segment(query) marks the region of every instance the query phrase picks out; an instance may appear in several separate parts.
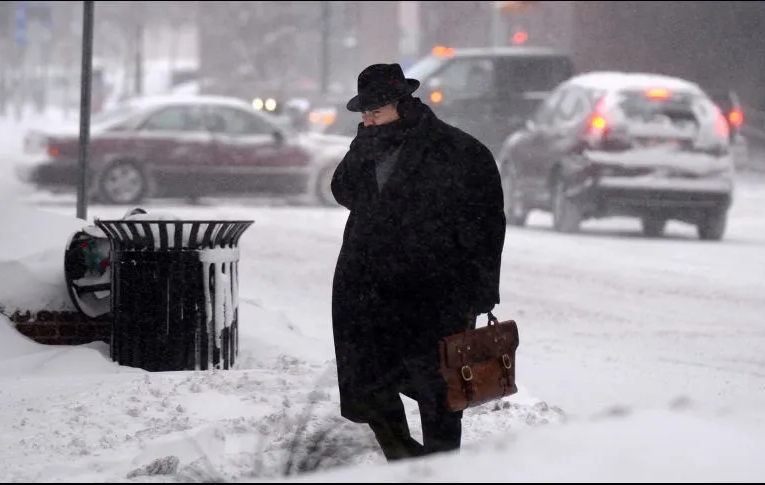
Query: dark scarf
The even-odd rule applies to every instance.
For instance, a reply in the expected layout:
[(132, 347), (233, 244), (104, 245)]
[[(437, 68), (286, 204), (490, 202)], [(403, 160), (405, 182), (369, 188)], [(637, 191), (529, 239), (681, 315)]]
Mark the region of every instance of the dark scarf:
[(365, 128), (363, 123), (359, 123), (356, 137), (352, 145), (356, 145), (361, 152), (360, 154), (363, 158), (372, 159), (385, 155), (400, 147), (408, 135), (414, 131), (427, 111), (427, 107), (418, 99), (410, 96), (399, 101), (397, 109), (400, 118), (393, 122), (382, 125), (373, 125)]

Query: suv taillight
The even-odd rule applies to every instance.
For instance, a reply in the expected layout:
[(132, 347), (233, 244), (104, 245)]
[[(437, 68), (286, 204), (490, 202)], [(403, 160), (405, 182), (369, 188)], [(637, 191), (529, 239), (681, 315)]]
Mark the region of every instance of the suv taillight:
[(743, 124), (744, 120), (744, 116), (742, 110), (734, 109), (728, 113), (728, 121), (733, 128), (739, 128)]
[(592, 113), (588, 118), (582, 133), (582, 138), (587, 141), (590, 145), (596, 145), (604, 139), (609, 129), (609, 124), (605, 116), (604, 103), (604, 98), (600, 98), (595, 104), (595, 107)]
[(727, 140), (730, 135), (730, 128), (728, 123), (729, 121), (722, 112), (716, 105), (715, 108), (715, 133), (722, 138)]

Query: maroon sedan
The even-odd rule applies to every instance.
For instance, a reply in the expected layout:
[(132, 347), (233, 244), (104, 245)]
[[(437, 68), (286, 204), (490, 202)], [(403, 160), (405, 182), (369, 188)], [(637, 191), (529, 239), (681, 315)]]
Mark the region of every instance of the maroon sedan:
[[(204, 195), (287, 195), (311, 192), (320, 168), (315, 166), (310, 148), (271, 116), (258, 112), (245, 102), (231, 98), (211, 96), (147, 98), (133, 101), (93, 118), (91, 125), (91, 145), (89, 171), (90, 193), (104, 203), (119, 204), (135, 204), (147, 197), (161, 196), (180, 197), (198, 197)], [(41, 188), (70, 190), (76, 187), (78, 179), (78, 134), (75, 128), (68, 133), (47, 132), (29, 135), (25, 143), (28, 150), (38, 147), (46, 152), (46, 159), (18, 171), (22, 179)]]

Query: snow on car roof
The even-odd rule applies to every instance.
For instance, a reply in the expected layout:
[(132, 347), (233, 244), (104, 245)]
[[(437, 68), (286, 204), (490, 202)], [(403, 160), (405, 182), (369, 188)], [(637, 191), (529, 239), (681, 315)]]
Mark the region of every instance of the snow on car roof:
[(502, 47), (460, 48), (455, 48), (453, 56), (456, 57), (496, 56), (524, 57), (525, 56), (534, 57), (538, 56), (563, 57), (567, 57), (566, 53), (555, 49), (544, 47), (522, 46), (506, 46)]
[(133, 99), (127, 102), (132, 106), (139, 109), (152, 108), (162, 106), (196, 104), (194, 105), (207, 104), (221, 106), (225, 106), (251, 108), (250, 104), (240, 99), (234, 97), (210, 95), (190, 95), (149, 96)]
[(703, 90), (696, 84), (680, 78), (658, 74), (609, 71), (597, 71), (581, 74), (573, 77), (567, 82), (571, 85), (606, 91), (620, 91), (638, 89), (660, 88), (696, 94), (703, 94)]

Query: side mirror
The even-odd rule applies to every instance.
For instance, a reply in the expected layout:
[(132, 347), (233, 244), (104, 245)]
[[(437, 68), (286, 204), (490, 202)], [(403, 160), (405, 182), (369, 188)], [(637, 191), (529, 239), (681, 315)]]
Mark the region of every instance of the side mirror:
[(273, 132), (274, 143), (275, 141), (276, 145), (280, 146), (284, 144), (285, 138), (284, 134), (281, 130), (277, 130)]

